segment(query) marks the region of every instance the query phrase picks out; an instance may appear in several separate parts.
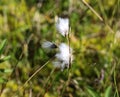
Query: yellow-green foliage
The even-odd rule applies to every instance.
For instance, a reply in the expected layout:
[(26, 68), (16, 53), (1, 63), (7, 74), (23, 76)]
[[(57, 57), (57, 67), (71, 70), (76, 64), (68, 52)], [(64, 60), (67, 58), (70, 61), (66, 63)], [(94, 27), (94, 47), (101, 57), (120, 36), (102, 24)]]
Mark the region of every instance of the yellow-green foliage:
[[(120, 0), (0, 0), (0, 44), (6, 38), (6, 44), (0, 58), (4, 56), (9, 57), (4, 62), (0, 63), (0, 96), (3, 97), (66, 97), (119, 97), (120, 91), (120, 81), (119, 83), (120, 75), (120, 9)], [(70, 21), (71, 34), (70, 35), (70, 44), (73, 49), (74, 59), (70, 70), (66, 69), (62, 72), (59, 70), (54, 69), (54, 67), (51, 61), (34, 76), (29, 82), (25, 84), (26, 80), (40, 67), (44, 65), (48, 60), (52, 58), (57, 50), (49, 53), (42, 48), (41, 47), (41, 43), (46, 40), (54, 42), (58, 44), (61, 42), (66, 42), (67, 40), (58, 33), (55, 27), (55, 16), (69, 17)], [(86, 1), (86, 5), (84, 1)], [(2, 70), (5, 69), (5, 71)]]

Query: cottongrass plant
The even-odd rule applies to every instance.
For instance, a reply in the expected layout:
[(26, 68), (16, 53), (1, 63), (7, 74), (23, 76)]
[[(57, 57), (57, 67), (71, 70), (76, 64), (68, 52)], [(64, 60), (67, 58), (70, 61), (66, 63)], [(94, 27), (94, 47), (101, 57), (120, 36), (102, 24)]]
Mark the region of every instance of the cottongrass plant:
[(67, 18), (56, 17), (55, 19), (56, 21), (55, 20), (56, 24), (56, 28), (59, 33), (63, 36), (67, 38), (68, 42), (68, 46), (66, 43), (59, 43), (61, 44), (57, 46), (56, 44), (49, 41), (43, 42), (42, 44), (42, 48), (49, 50), (49, 51), (53, 49), (58, 48), (58, 51), (60, 51), (56, 53), (55, 56), (56, 59), (52, 62), (54, 66), (54, 67), (62, 69), (60, 70), (63, 71), (66, 67), (69, 68), (71, 63), (72, 63), (73, 59), (72, 51), (72, 47), (71, 49), (69, 42), (70, 44), (69, 37), (66, 36), (69, 36), (69, 19)]
[[(67, 18), (56, 17), (55, 21), (56, 19), (56, 27), (59, 33), (65, 37), (67, 38), (68, 44), (68, 45), (64, 43), (61, 43), (59, 47), (59, 49), (60, 53), (58, 54), (56, 54), (57, 59), (61, 60), (62, 58), (62, 65), (59, 67), (61, 67), (62, 71), (66, 66), (69, 68), (71, 64), (73, 59), (72, 50), (70, 46), (70, 39), (69, 36), (70, 32), (69, 28), (70, 30), (69, 23), (69, 19)], [(59, 66), (60, 65), (57, 64), (61, 62), (54, 62), (55, 66)]]
[[(52, 61), (54, 67), (57, 68), (61, 69), (62, 72), (65, 68), (68, 68), (68, 71), (70, 67), (73, 60), (73, 56), (72, 52), (73, 52), (71, 47), (70, 46), (70, 42), (69, 33), (70, 35), (69, 26), (69, 19), (67, 18), (63, 18), (57, 17), (56, 20), (56, 28), (59, 33), (67, 39), (68, 43), (69, 44), (61, 42), (59, 45), (56, 45), (55, 43), (48, 41), (42, 43), (42, 48), (46, 49), (44, 50), (48, 50), (50, 51), (57, 48), (58, 50), (58, 51), (55, 55), (54, 57), (49, 60), (43, 65), (36, 70), (29, 78), (25, 83), (23, 86), (25, 86), (38, 72), (45, 67), (48, 63)], [(70, 80), (69, 71), (68, 73), (68, 79), (64, 86), (62, 93), (63, 93), (64, 90), (67, 85), (69, 80)], [(47, 78), (49, 79), (51, 75)]]

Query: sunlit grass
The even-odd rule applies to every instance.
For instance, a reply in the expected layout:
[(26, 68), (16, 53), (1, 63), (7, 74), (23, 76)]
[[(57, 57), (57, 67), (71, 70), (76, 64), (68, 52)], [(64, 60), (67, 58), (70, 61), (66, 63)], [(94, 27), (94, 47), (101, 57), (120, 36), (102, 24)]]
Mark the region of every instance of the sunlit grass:
[[(9, 56), (4, 62), (0, 63), (0, 90), (1, 97), (10, 97), (14, 96), (21, 97), (43, 97), (41, 96), (50, 97), (119, 97), (120, 91), (119, 81), (120, 75), (119, 76), (120, 70), (120, 37), (118, 33), (120, 30), (120, 21), (119, 17), (120, 13), (120, 0), (110, 0), (112, 1), (104, 0), (67, 0), (37, 0), (39, 1), (31, 0), (0, 0), (0, 45), (6, 38), (6, 44), (1, 55), (2, 56)], [(52, 58), (57, 50), (50, 53), (46, 52), (42, 47), (41, 49), (41, 43), (44, 41), (52, 41), (60, 45), (61, 41), (69, 44), (73, 49), (74, 59), (70, 70), (66, 69), (63, 71), (54, 68), (51, 58)], [(71, 33), (68, 40), (62, 36), (58, 33), (55, 27), (55, 16), (67, 17), (70, 19), (70, 23)], [(1, 69), (4, 68), (6, 73)]]

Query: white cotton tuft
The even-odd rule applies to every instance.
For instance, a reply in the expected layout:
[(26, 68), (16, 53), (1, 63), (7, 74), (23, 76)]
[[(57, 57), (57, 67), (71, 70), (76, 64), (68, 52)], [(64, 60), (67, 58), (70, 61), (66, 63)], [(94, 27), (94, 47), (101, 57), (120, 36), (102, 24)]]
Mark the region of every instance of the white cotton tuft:
[(46, 49), (50, 49), (57, 48), (57, 47), (54, 43), (47, 41), (42, 43), (42, 48)]
[(69, 66), (73, 59), (72, 50), (73, 49), (69, 48), (69, 46), (64, 43), (61, 43), (59, 46), (59, 51), (55, 56), (58, 61), (57, 61), (53, 63), (55, 67), (61, 68), (62, 71), (65, 67), (69, 68)]
[(70, 52), (72, 52), (72, 51), (71, 47), (69, 52), (69, 46), (64, 43), (61, 43), (59, 46), (59, 53), (56, 54), (56, 58), (60, 60), (66, 62), (64, 63), (69, 64), (69, 59), (71, 56)]
[(61, 18), (59, 17), (56, 22), (56, 27), (60, 34), (64, 36), (68, 35), (69, 31), (69, 19), (67, 18)]

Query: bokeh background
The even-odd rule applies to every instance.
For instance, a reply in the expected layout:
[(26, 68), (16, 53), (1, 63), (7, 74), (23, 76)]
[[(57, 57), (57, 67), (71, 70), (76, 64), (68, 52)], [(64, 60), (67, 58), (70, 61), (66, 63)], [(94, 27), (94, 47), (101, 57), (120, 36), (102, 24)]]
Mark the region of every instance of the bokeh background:
[[(6, 38), (6, 43), (3, 51), (1, 55), (0, 54), (1, 58), (5, 56), (11, 56), (8, 60), (0, 62), (0, 96), (3, 97), (119, 97), (120, 91), (120, 0), (64, 0), (0, 0), (0, 41), (1, 45)], [(54, 55), (56, 51), (49, 52), (41, 48), (41, 43), (46, 40), (54, 42), (58, 44), (62, 42), (66, 42), (66, 39), (58, 33), (55, 27), (55, 16), (64, 17), (69, 18), (70, 22), (71, 31), (70, 36), (70, 43), (73, 50), (74, 60), (70, 69), (69, 73), (70, 77), (68, 79), (68, 68), (63, 71), (54, 68), (52, 61), (50, 62), (43, 68), (28, 82), (24, 85), (26, 81), (36, 70), (42, 66), (51, 59)]]

